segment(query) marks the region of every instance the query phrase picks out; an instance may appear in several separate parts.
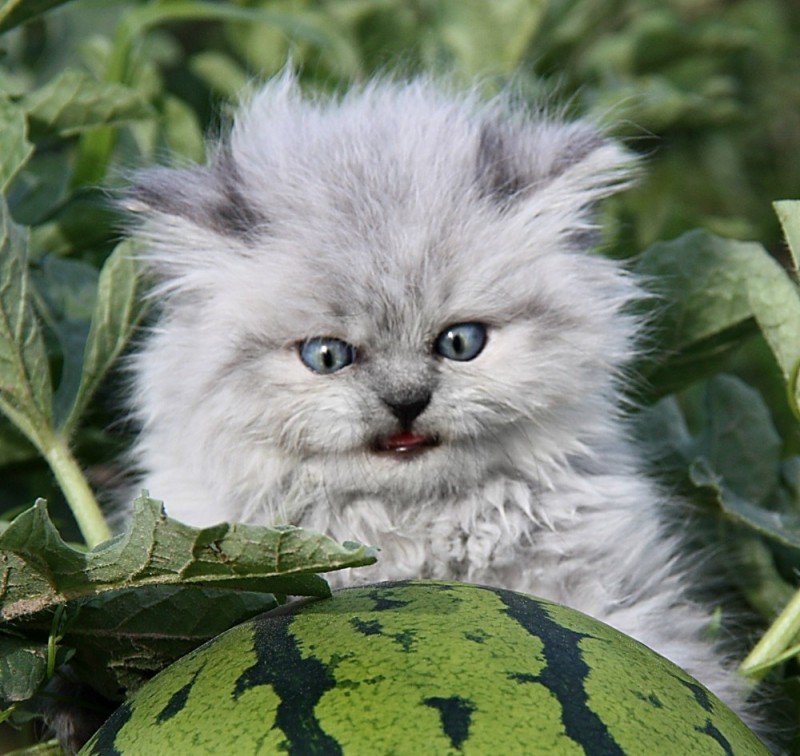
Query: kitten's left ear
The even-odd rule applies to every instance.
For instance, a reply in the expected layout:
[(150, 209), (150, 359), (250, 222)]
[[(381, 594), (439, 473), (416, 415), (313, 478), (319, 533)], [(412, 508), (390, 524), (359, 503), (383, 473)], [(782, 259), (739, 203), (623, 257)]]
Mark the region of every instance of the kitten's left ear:
[(502, 209), (508, 209), (546, 191), (549, 203), (564, 203), (566, 209), (574, 212), (589, 207), (597, 200), (629, 186), (635, 174), (635, 160), (632, 154), (604, 135), (594, 125), (581, 121), (566, 123), (550, 120), (527, 122), (489, 118), (480, 127), (476, 161), (476, 179), (480, 193)]
[(140, 172), (123, 198), (122, 206), (132, 214), (146, 217), (187, 221), (197, 228), (248, 243), (255, 238), (266, 223), (266, 219), (244, 196), (240, 171), (229, 149), (223, 146), (208, 166), (179, 169), (156, 168)]

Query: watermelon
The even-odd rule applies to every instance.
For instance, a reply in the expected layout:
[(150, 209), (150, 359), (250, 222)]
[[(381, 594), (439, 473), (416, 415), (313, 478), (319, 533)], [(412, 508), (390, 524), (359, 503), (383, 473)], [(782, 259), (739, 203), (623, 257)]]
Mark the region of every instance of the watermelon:
[(553, 603), (510, 591), (451, 582), (405, 581), (339, 590), (330, 599), (295, 602), (237, 626), (170, 666), (139, 690), (113, 714), (83, 749), (83, 754), (254, 754), (258, 753), (331, 754), (766, 754), (766, 749), (733, 712), (684, 671), (637, 642), (595, 619)]

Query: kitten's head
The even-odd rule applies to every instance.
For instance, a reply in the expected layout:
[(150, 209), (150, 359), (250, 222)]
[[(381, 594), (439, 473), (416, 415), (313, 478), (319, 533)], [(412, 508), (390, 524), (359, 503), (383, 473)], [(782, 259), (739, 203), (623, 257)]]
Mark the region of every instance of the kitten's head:
[(264, 469), (285, 476), (295, 470), (327, 489), (418, 497), (434, 489), (460, 489), (498, 471), (545, 475), (548, 465), (583, 451), (614, 413), (614, 376), (629, 357), (634, 322), (624, 311), (637, 289), (614, 262), (587, 253), (594, 227), (593, 204), (629, 181), (630, 155), (585, 123), (566, 123), (514, 112), (501, 100), (482, 105), (474, 95), (453, 98), (425, 81), (374, 84), (336, 100), (303, 99), (291, 74), (268, 84), (240, 113), (230, 136), (206, 168), (145, 171), (127, 201), (142, 220), (139, 231), (163, 306), (161, 323), (139, 363), (139, 398), (146, 435), (169, 423), (182, 426), (196, 472), (223, 468), (240, 491)]

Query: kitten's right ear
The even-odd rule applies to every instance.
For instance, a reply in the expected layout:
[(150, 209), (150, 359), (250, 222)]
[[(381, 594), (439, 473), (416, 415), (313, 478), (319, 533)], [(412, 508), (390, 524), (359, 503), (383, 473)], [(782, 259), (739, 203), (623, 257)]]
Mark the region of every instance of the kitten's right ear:
[(266, 223), (264, 215), (246, 199), (241, 173), (229, 149), (223, 147), (208, 166), (179, 169), (155, 168), (143, 171), (136, 175), (132, 185), (123, 197), (122, 205), (129, 212), (137, 216), (158, 221), (187, 222), (198, 229), (249, 244), (260, 235)]
[(502, 210), (509, 210), (517, 206), (524, 206), (527, 200), (546, 194), (550, 205), (568, 209), (575, 213), (584, 211), (598, 200), (628, 186), (635, 174), (635, 162), (633, 155), (608, 138), (591, 123), (580, 121), (568, 123), (546, 119), (523, 121), (491, 117), (482, 124), (478, 135), (476, 157), (476, 177), (478, 189), (483, 196)]

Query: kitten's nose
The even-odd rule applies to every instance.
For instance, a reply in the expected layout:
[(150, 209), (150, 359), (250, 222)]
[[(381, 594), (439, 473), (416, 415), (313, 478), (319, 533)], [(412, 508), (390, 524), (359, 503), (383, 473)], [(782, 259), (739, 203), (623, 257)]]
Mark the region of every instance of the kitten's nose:
[(430, 392), (400, 401), (391, 400), (384, 398), (383, 401), (389, 408), (392, 413), (404, 426), (408, 427), (426, 408), (430, 402), (431, 398)]

